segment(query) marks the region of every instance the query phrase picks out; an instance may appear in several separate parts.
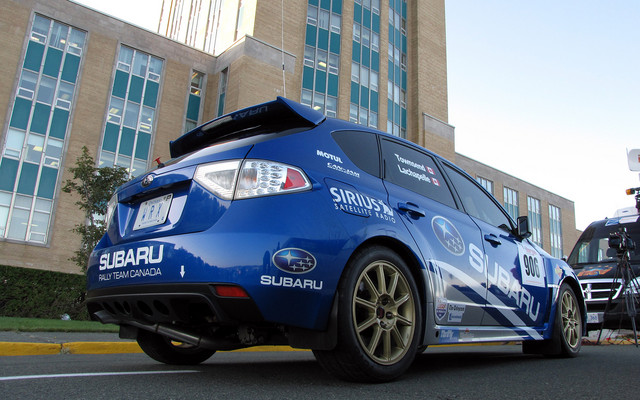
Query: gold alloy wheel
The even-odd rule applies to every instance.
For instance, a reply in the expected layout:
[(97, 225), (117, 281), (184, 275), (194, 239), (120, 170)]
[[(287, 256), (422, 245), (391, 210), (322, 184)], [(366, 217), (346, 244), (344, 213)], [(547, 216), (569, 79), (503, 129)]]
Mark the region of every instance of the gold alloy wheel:
[(376, 261), (367, 266), (362, 272), (358, 278), (352, 302), (352, 320), (356, 335), (363, 350), (371, 359), (380, 364), (391, 365), (401, 360), (410, 348), (416, 330), (415, 321), (415, 298), (407, 279), (396, 266), (386, 261)]
[(561, 304), (561, 313), (563, 334), (567, 345), (573, 349), (579, 345), (581, 340), (581, 330), (580, 311), (575, 299), (570, 290), (565, 290), (562, 295)]

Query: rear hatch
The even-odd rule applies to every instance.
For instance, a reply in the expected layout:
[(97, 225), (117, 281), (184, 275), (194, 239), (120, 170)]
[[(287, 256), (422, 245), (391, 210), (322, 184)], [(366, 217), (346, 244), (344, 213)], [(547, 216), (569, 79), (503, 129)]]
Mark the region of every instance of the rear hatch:
[(117, 244), (167, 235), (174, 235), (202, 231), (213, 225), (229, 206), (231, 201), (218, 198), (193, 181), (196, 168), (201, 164), (225, 160), (243, 160), (255, 143), (308, 130), (320, 124), (325, 118), (323, 114), (278, 96), (276, 100), (237, 111), (208, 122), (185, 134), (170, 143), (171, 160), (154, 170), (148, 171), (119, 188), (110, 203), (106, 218), (108, 225), (107, 234), (98, 247), (102, 248)]

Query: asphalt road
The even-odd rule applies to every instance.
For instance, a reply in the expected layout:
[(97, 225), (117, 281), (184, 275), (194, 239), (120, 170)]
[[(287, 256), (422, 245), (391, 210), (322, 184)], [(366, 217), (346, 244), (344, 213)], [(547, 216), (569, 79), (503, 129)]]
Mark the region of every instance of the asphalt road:
[(368, 399), (606, 399), (639, 398), (640, 349), (633, 346), (584, 346), (579, 357), (572, 359), (550, 359), (522, 354), (519, 345), (430, 348), (417, 358), (411, 369), (399, 381), (383, 384), (357, 384), (340, 381), (325, 373), (309, 352), (219, 352), (203, 364), (193, 367), (179, 367), (160, 364), (141, 354), (17, 356), (0, 357), (0, 396), (5, 399), (134, 399), (143, 398), (166, 399)]

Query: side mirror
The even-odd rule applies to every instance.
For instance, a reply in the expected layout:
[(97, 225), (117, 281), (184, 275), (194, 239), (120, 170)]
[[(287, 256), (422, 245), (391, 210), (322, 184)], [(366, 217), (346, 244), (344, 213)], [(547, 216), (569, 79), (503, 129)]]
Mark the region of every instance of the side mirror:
[(517, 236), (523, 239), (527, 238), (531, 236), (531, 232), (529, 226), (528, 216), (519, 216), (517, 219)]

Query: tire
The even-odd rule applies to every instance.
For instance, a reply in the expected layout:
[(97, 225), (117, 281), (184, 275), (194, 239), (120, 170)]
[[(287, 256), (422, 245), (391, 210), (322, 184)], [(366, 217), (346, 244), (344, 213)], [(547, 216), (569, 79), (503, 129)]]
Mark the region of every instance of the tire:
[(150, 357), (155, 360), (166, 364), (179, 365), (196, 365), (210, 358), (216, 351), (182, 343), (173, 341), (167, 337), (143, 330), (139, 330), (137, 341), (142, 350)]
[(392, 380), (404, 373), (414, 360), (418, 347), (420, 333), (422, 332), (422, 318), (420, 300), (415, 282), (407, 265), (398, 255), (387, 248), (377, 246), (363, 250), (355, 256), (346, 269), (339, 286), (338, 299), (338, 344), (332, 351), (314, 350), (315, 357), (326, 370), (340, 379), (361, 382), (383, 382)]
[(529, 354), (544, 354), (545, 356), (568, 357), (576, 357), (580, 352), (582, 340), (582, 314), (575, 294), (573, 290), (569, 285), (565, 283), (560, 288), (557, 305), (552, 338), (544, 341), (531, 341), (523, 342), (523, 352)]

